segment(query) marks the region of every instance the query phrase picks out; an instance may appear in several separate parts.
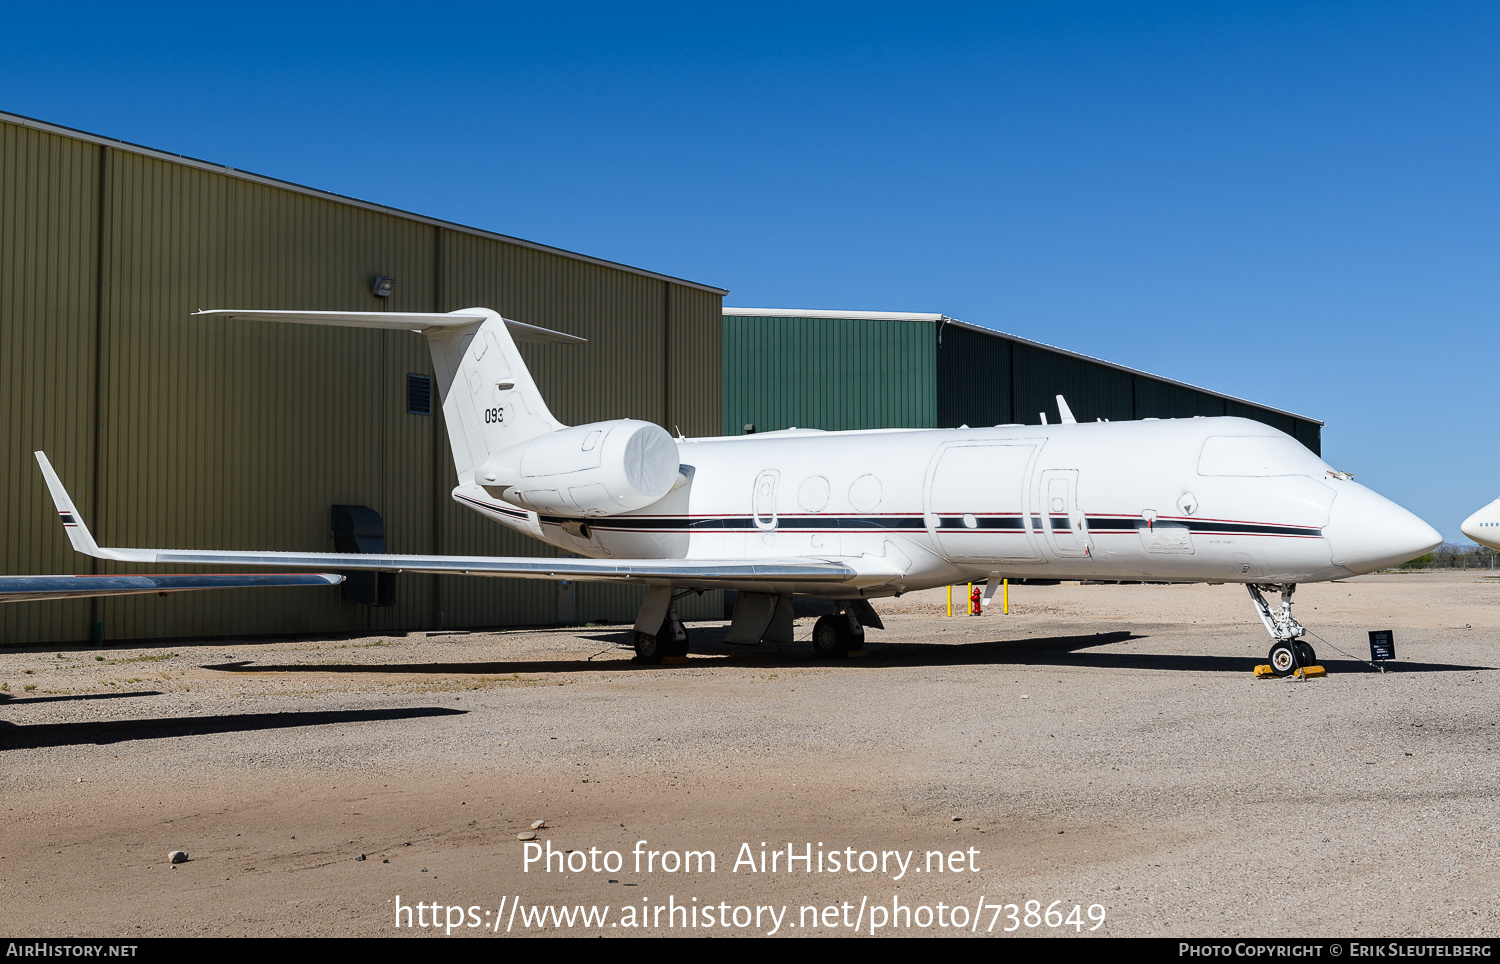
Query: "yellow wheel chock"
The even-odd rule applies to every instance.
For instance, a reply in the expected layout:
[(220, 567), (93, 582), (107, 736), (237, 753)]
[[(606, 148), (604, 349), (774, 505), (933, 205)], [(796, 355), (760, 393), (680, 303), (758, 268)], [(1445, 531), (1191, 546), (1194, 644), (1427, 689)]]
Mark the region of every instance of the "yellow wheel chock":
[[(1326, 669), (1320, 665), (1307, 667), (1296, 669), (1290, 676), (1295, 677), (1313, 678), (1326, 676)], [(1276, 675), (1272, 667), (1266, 663), (1254, 667), (1254, 675), (1258, 678), (1274, 677)]]

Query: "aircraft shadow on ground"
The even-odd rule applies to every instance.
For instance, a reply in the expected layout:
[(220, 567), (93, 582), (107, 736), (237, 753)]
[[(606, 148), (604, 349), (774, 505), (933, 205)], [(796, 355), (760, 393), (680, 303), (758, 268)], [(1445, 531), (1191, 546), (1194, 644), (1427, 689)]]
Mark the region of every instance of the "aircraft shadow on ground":
[[(1234, 657), (1203, 654), (1079, 652), (1069, 651), (1059, 652), (1049, 646), (1020, 651), (1011, 650), (1013, 657), (1006, 662), (1017, 665), (1039, 666), (1043, 665), (1111, 669), (1143, 669), (1200, 672), (1224, 672), (1253, 674), (1255, 667), (1268, 663), (1268, 656), (1252, 657)], [(1387, 673), (1448, 672), (1491, 670), (1495, 667), (1455, 664), (1399, 662), (1387, 666)], [(1380, 670), (1365, 661), (1336, 656), (1331, 658), (1320, 657), (1318, 663), (1329, 674), (1377, 674)]]
[[(787, 645), (738, 646), (722, 643), (723, 630), (714, 633), (692, 634), (692, 666), (702, 669), (706, 666), (805, 667), (812, 665), (845, 665), (854, 667), (1006, 664), (1017, 663), (1015, 646), (1018, 641), (928, 645), (902, 644), (872, 645), (863, 659), (817, 658), (806, 640)], [(669, 671), (683, 664), (645, 665), (623, 659), (597, 660), (598, 655), (623, 655), (630, 651), (631, 631), (592, 634), (578, 637), (604, 644), (592, 657), (462, 663), (299, 664), (260, 664), (248, 661), (202, 666), (208, 670), (248, 673), (320, 673), (503, 676), (552, 673)], [(1053, 647), (1078, 648), (1142, 637), (1124, 631), (1093, 635), (1040, 639)]]
[[(621, 655), (630, 648), (631, 631), (595, 633), (578, 637), (602, 644), (601, 652), (582, 658), (471, 662), (348, 664), (261, 664), (245, 661), (203, 666), (204, 669), (235, 673), (342, 673), (366, 675), (411, 674), (434, 676), (501, 676), (595, 672), (669, 672), (684, 665), (699, 669), (720, 666), (805, 668), (810, 665), (880, 668), (902, 666), (1014, 665), (1250, 673), (1267, 658), (1182, 654), (1092, 651), (1099, 647), (1145, 639), (1145, 635), (1123, 631), (949, 644), (881, 643), (873, 632), (864, 658), (816, 658), (806, 640), (783, 646), (737, 646), (723, 643), (724, 629), (692, 631), (692, 658), (688, 664), (644, 665), (620, 658), (597, 660), (600, 655)], [(1490, 669), (1494, 667), (1402, 662), (1390, 666), (1392, 672), (1442, 672)], [(1322, 664), (1331, 673), (1377, 672), (1371, 665), (1357, 660), (1338, 658)]]
[(440, 707), (415, 707), (398, 709), (241, 714), (214, 716), (56, 724), (19, 725), (0, 728), (0, 749), (23, 749), (84, 744), (108, 744), (120, 742), (311, 726), (322, 726), (410, 719), (463, 714), (467, 711)]
[[(1139, 669), (1253, 674), (1255, 667), (1267, 663), (1268, 656), (1224, 656), (1199, 653), (1150, 653), (1126, 650), (1100, 651), (1099, 647), (1149, 638), (1143, 635), (1118, 631), (1106, 633), (1057, 637), (1039, 637), (968, 644), (954, 648), (961, 650), (974, 649), (983, 653), (973, 658), (954, 658), (951, 663), (989, 663), (1034, 666), (1063, 666), (1108, 669)], [(1490, 670), (1496, 667), (1398, 661), (1387, 666), (1387, 672), (1449, 672)], [(1359, 659), (1327, 654), (1318, 661), (1329, 674), (1378, 673), (1378, 668)], [(900, 644), (872, 647), (871, 655), (881, 663), (892, 664), (899, 662), (907, 649)]]
[(128, 692), (93, 694), (77, 694), (29, 697), (15, 697), (8, 694), (0, 693), (0, 706), (36, 703), (63, 702), (85, 700), (101, 700), (130, 698), (161, 695), (160, 691), (132, 691)]

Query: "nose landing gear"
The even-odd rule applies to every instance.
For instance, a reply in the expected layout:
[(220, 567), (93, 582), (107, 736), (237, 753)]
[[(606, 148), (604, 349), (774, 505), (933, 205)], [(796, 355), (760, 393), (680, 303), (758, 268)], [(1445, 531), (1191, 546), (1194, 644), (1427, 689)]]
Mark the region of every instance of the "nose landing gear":
[(1269, 663), (1275, 676), (1290, 676), (1298, 667), (1307, 668), (1316, 664), (1316, 655), (1311, 645), (1299, 640), (1278, 641), (1270, 648)]
[[(1297, 584), (1245, 584), (1264, 625), (1274, 641), (1269, 653), (1269, 662), (1273, 675), (1283, 677), (1315, 665), (1316, 656), (1312, 646), (1300, 639), (1308, 632), (1291, 614), (1292, 599)], [(1277, 610), (1272, 610), (1262, 591), (1278, 591), (1281, 597), (1281, 607)]]

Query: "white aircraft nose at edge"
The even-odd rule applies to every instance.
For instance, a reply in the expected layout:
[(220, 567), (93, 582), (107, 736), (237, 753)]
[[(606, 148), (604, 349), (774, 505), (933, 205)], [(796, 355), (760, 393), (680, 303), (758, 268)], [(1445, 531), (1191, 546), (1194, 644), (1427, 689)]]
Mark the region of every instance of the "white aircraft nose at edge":
[(1474, 513), (1464, 521), (1461, 527), (1462, 533), (1478, 544), (1494, 549), (1500, 549), (1500, 498)]
[[(1272, 669), (1284, 676), (1315, 658), (1290, 610), (1296, 584), (1370, 572), (1407, 560), (1440, 544), (1441, 536), (1419, 518), (1334, 470), (1285, 433), (1244, 418), (1207, 418), (1077, 423), (1059, 397), (1063, 423), (940, 430), (910, 429), (838, 432), (798, 429), (735, 437), (676, 439), (654, 424), (624, 418), (566, 428), (551, 415), (512, 339), (583, 342), (476, 308), (446, 313), (203, 310), (195, 314), (216, 319), (400, 329), (423, 333), (430, 348), (459, 481), (452, 498), (494, 520), (582, 558), (479, 557), (120, 548), (99, 548), (42, 452), (36, 455), (75, 549), (100, 558), (136, 562), (408, 571), (526, 578), (631, 581), (649, 587), (635, 625), (637, 657), (648, 662), (687, 651), (687, 638), (672, 602), (688, 592), (717, 588), (739, 590), (727, 641), (791, 643), (793, 595), (829, 598), (838, 609), (813, 627), (814, 650), (829, 655), (859, 646), (866, 626), (882, 625), (868, 599), (973, 580), (987, 582), (987, 599), (1003, 578), (1138, 580), (1245, 584), (1272, 640)], [(1283, 604), (1273, 611), (1262, 593), (1279, 590)]]

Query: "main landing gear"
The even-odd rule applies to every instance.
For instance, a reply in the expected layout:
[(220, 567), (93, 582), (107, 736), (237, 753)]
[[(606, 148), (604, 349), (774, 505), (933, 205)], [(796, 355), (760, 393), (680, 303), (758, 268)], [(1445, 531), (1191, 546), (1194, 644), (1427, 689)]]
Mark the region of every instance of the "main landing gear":
[(822, 616), (815, 622), (812, 634), (814, 654), (825, 659), (863, 649), (865, 637), (864, 627), (854, 613), (846, 611)]
[[(689, 650), (687, 633), (675, 609), (676, 598), (698, 590), (674, 591), (671, 587), (661, 586), (649, 589), (637, 618), (633, 638), (636, 664), (656, 664), (667, 658), (686, 656)], [(792, 596), (741, 592), (725, 642), (733, 644), (753, 644), (761, 641), (785, 645), (793, 642)], [(863, 650), (865, 641), (865, 627), (883, 628), (883, 622), (866, 599), (832, 600), (838, 611), (819, 618), (813, 627), (812, 640), (815, 654), (823, 659)]]
[(884, 629), (883, 622), (868, 601), (862, 598), (831, 600), (836, 607), (836, 612), (820, 617), (813, 626), (812, 641), (815, 657), (828, 658), (864, 651), (866, 627)]
[(674, 607), (675, 600), (696, 590), (677, 592), (670, 586), (652, 586), (647, 592), (634, 627), (635, 662), (653, 665), (668, 657), (686, 657), (688, 650), (688, 635)]
[(666, 616), (657, 632), (653, 634), (638, 631), (634, 633), (635, 660), (640, 663), (649, 664), (660, 663), (664, 657), (686, 657), (689, 645), (686, 629), (674, 610)]
[[(1247, 589), (1267, 630), (1274, 641), (1269, 653), (1269, 663), (1274, 675), (1282, 677), (1291, 675), (1299, 669), (1316, 665), (1316, 655), (1312, 646), (1301, 639), (1307, 631), (1291, 614), (1292, 597), (1297, 584), (1246, 584)], [(1262, 591), (1278, 591), (1281, 596), (1281, 607), (1273, 611)]]

